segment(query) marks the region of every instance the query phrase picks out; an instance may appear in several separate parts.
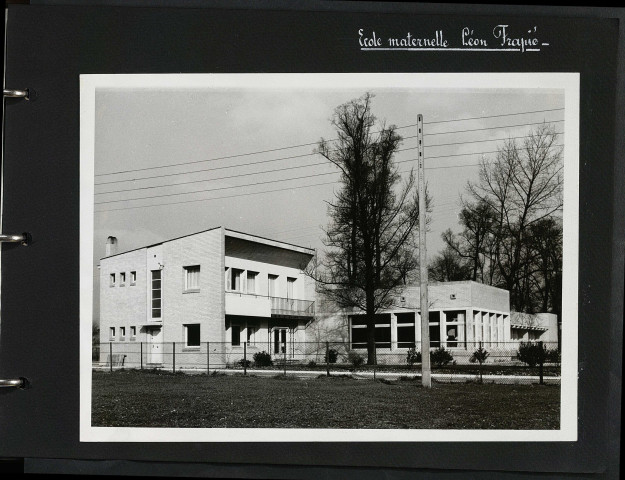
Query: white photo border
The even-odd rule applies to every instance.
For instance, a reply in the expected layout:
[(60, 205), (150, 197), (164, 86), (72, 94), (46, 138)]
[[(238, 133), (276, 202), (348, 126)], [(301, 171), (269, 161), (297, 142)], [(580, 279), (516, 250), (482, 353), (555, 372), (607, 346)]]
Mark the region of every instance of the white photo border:
[[(578, 263), (579, 241), (579, 157), (580, 73), (420, 73), (286, 74), (100, 74), (80, 75), (80, 442), (373, 442), (524, 442), (577, 441), (578, 375)], [(301, 89), (339, 89), (343, 87), (369, 89), (381, 88), (449, 89), (559, 89), (564, 91), (565, 98), (563, 220), (563, 276), (562, 317), (567, 319), (562, 332), (562, 361), (560, 411), (560, 428), (555, 430), (391, 429), (201, 428), (173, 428), (95, 427), (91, 426), (92, 408), (92, 304), (93, 298), (95, 94), (98, 88), (166, 89), (205, 88), (241, 88), (260, 89), (264, 84), (272, 89), (296, 86)]]

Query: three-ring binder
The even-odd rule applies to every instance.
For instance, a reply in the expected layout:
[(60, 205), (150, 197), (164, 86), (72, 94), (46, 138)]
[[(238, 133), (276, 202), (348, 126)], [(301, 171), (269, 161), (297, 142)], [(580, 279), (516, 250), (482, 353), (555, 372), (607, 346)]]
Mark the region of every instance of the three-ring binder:
[(22, 389), (26, 388), (27, 384), (27, 379), (20, 377), (21, 378), (13, 379), (0, 379), (0, 388), (17, 388)]
[(29, 90), (27, 89), (3, 89), (3, 97), (18, 98), (23, 98), (27, 100), (29, 99), (30, 95)]
[(20, 243), (25, 246), (30, 244), (31, 240), (31, 235), (27, 232), (20, 234), (0, 234), (0, 242), (11, 243)]
[[(20, 243), (25, 246), (29, 244), (31, 240), (31, 235), (27, 232), (19, 234), (0, 234), (0, 243)], [(27, 378), (19, 377), (21, 378), (3, 379), (0, 378), (0, 388), (13, 388), (24, 389), (28, 384)], [(30, 93), (28, 89), (21, 90), (19, 89), (3, 89), (3, 97), (29, 99)]]

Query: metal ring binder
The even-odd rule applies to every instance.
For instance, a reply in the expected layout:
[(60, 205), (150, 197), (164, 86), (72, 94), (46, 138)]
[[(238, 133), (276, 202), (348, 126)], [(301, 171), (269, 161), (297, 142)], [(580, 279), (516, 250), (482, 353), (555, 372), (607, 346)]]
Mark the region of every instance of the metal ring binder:
[(27, 232), (20, 234), (0, 234), (0, 242), (16, 243), (20, 243), (25, 246), (31, 242), (31, 235)]
[(22, 389), (26, 387), (27, 383), (26, 379), (22, 377), (21, 377), (17, 379), (0, 379), (0, 388), (6, 387), (7, 388), (18, 388)]
[(27, 89), (23, 90), (15, 89), (3, 89), (3, 96), (5, 97), (18, 98), (25, 98), (27, 101), (29, 98), (29, 90)]

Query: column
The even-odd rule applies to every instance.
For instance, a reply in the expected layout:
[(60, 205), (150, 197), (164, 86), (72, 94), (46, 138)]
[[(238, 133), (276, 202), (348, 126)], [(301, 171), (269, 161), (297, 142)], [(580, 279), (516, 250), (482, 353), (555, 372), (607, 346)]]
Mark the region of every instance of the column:
[(391, 351), (393, 351), (397, 349), (397, 317), (395, 313), (391, 313), (390, 317), (391, 339)]

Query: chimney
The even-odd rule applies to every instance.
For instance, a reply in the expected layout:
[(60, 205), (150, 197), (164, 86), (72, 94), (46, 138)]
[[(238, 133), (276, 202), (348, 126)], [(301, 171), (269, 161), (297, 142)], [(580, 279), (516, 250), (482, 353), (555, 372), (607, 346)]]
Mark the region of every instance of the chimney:
[(117, 238), (113, 236), (109, 236), (107, 239), (106, 244), (105, 256), (108, 257), (116, 254), (117, 252), (117, 246), (118, 242)]

